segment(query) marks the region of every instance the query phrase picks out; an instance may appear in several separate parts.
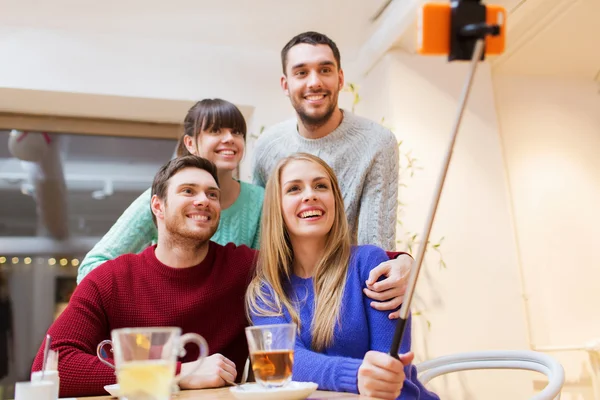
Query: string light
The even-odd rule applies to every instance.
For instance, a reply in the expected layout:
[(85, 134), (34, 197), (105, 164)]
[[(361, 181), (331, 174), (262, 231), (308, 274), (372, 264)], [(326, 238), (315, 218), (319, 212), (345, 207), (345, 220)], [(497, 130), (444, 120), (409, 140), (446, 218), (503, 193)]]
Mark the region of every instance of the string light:
[[(11, 263), (14, 265), (18, 264), (21, 262), (26, 265), (29, 265), (34, 263), (41, 264), (46, 263), (45, 259), (39, 257), (33, 258), (29, 256), (23, 258), (22, 260), (18, 257), (14, 257), (0, 256), (0, 265)], [(70, 259), (66, 258), (62, 258), (58, 260), (52, 257), (47, 259), (47, 264), (51, 266), (59, 265), (64, 267), (68, 266), (77, 267), (80, 265), (81, 261), (77, 258)]]

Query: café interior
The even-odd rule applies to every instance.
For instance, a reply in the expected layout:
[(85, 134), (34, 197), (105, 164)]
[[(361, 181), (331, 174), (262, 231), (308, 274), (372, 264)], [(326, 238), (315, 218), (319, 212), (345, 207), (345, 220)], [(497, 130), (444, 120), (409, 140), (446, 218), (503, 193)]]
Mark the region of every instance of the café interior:
[[(387, 126), (398, 139), (400, 159), (396, 250), (417, 254), (439, 183), (451, 133), (471, 66), (468, 62), (450, 62), (445, 55), (423, 55), (418, 52), (420, 0), (344, 0), (281, 2), (272, 0), (215, 2), (107, 1), (95, 4), (58, 0), (51, 4), (9, 0), (1, 15), (0, 104), (0, 400), (15, 398), (15, 384), (31, 380), (31, 365), (50, 325), (62, 314), (76, 288), (78, 267), (89, 250), (103, 237), (131, 203), (150, 187), (157, 170), (174, 155), (185, 112), (198, 100), (221, 97), (237, 105), (247, 122), (246, 152), (234, 174), (237, 179), (252, 183), (254, 148), (264, 129), (296, 115), (281, 86), (280, 50), (291, 37), (306, 30), (326, 33), (340, 48), (345, 84), (338, 97), (339, 107)], [(426, 373), (427, 362), (457, 356), (459, 366), (426, 383), (440, 398), (449, 400), (559, 398), (538, 396), (552, 386), (563, 400), (600, 400), (600, 319), (593, 317), (600, 300), (600, 256), (596, 248), (600, 234), (600, 64), (600, 2), (593, 0), (496, 0), (506, 11), (504, 51), (478, 63), (437, 207), (411, 305), (413, 362)], [(232, 398), (230, 389), (193, 394), (177, 393), (178, 398)], [(314, 390), (302, 398), (364, 398)]]

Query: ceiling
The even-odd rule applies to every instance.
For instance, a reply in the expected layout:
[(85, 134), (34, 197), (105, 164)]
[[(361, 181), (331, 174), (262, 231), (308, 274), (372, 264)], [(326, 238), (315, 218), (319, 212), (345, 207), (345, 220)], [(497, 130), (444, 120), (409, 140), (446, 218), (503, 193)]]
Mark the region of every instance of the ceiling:
[(353, 55), (375, 27), (370, 20), (388, 0), (306, 0), (299, 2), (275, 0), (223, 0), (219, 1), (195, 0), (154, 1), (150, 0), (108, 0), (100, 2), (73, 0), (57, 0), (50, 2), (35, 0), (3, 0), (0, 25), (21, 26), (86, 33), (122, 35), (152, 39), (186, 41), (201, 45), (218, 46), (278, 51), (288, 39), (301, 32), (309, 30), (326, 31), (349, 58)]
[(571, 77), (587, 79), (596, 79), (600, 69), (600, 26), (598, 22), (600, 15), (600, 0), (525, 0), (508, 18), (507, 52), (493, 61), (494, 73), (538, 75)]
[[(209, 1), (178, 0), (167, 2), (140, 0), (91, 2), (75, 0), (58, 0), (50, 2), (35, 0), (3, 0), (0, 26), (31, 27), (84, 34), (101, 34), (187, 42), (202, 46), (253, 49), (257, 51), (279, 51), (285, 40), (300, 32), (313, 29), (325, 31), (336, 40), (345, 58), (352, 59), (359, 53), (360, 48), (379, 26), (370, 20), (389, 0), (307, 0), (300, 2), (273, 0), (243, 0)], [(496, 73), (555, 75), (595, 78), (600, 70), (600, 27), (596, 23), (600, 14), (600, 0), (491, 0), (486, 3), (504, 6), (508, 13), (507, 52), (493, 61)], [(412, 26), (397, 44), (407, 49), (414, 49), (416, 25)], [(407, 3), (424, 2), (420, 0), (393, 0)]]
[[(486, 3), (503, 6), (507, 12), (507, 43), (506, 50), (502, 55), (489, 58), (494, 73), (499, 74), (539, 75), (600, 80), (600, 27), (597, 23), (600, 13), (600, 0), (490, 0)], [(394, 45), (415, 54), (417, 39), (417, 26), (416, 21)]]

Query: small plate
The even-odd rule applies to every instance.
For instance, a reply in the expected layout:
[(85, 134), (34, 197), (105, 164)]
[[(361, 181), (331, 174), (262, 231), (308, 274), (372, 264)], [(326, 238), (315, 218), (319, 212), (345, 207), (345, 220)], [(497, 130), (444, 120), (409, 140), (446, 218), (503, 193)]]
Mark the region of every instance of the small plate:
[(245, 400), (301, 400), (306, 398), (318, 389), (318, 384), (311, 382), (291, 382), (280, 388), (265, 388), (261, 385), (257, 383), (249, 383), (239, 386), (230, 387), (230, 390), (236, 399)]
[(104, 386), (104, 389), (113, 397), (119, 397), (119, 384), (114, 384), (112, 385), (108, 385)]

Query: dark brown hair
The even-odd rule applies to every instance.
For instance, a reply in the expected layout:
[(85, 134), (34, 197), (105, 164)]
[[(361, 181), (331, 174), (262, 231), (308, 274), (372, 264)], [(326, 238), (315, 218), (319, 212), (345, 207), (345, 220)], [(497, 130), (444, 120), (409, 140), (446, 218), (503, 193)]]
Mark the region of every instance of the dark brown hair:
[[(201, 157), (189, 154), (184, 156), (178, 157), (171, 160), (164, 164), (159, 170), (155, 176), (152, 185), (151, 192), (151, 196), (155, 195), (166, 203), (166, 198), (168, 186), (170, 178), (183, 169), (188, 168), (196, 168), (204, 170), (211, 174), (218, 186), (219, 185), (216, 166), (210, 161)], [(156, 226), (156, 217), (152, 211), (152, 218)]]
[(218, 130), (222, 128), (228, 128), (234, 131), (242, 133), (245, 140), (247, 127), (246, 122), (240, 110), (233, 104), (227, 101), (218, 99), (205, 99), (198, 102), (189, 109), (184, 120), (184, 133), (179, 139), (177, 146), (177, 155), (182, 156), (191, 154), (186, 147), (184, 140), (185, 136), (189, 136), (193, 139), (193, 143), (197, 143), (197, 138), (201, 131), (212, 130)]
[(286, 74), (287, 59), (287, 55), (290, 49), (295, 46), (302, 43), (314, 45), (326, 45), (330, 47), (336, 61), (338, 70), (341, 69), (341, 58), (339, 50), (336, 44), (328, 36), (317, 32), (309, 31), (297, 35), (288, 42), (281, 51), (281, 58), (283, 73)]

